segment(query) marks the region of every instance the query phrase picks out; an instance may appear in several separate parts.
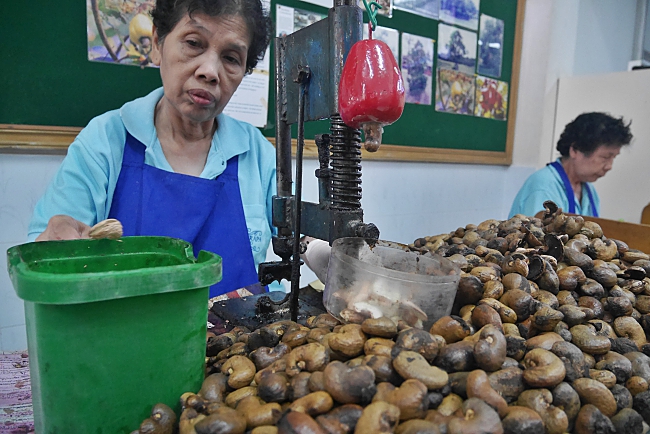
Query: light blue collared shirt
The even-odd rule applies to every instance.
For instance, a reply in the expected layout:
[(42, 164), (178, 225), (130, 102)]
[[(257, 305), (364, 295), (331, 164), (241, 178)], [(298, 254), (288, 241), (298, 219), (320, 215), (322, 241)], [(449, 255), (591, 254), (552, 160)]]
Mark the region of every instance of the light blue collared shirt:
[[(121, 167), (127, 131), (146, 146), (145, 163), (162, 170), (174, 172), (165, 157), (154, 126), (154, 112), (156, 104), (163, 97), (163, 88), (158, 88), (148, 95), (125, 104), (118, 110), (111, 111), (92, 119), (71, 144), (67, 154), (45, 193), (36, 205), (28, 231), (28, 238), (31, 242), (44, 231), (50, 218), (58, 214), (68, 215), (91, 226), (108, 217)], [(201, 178), (213, 179), (225, 170), (227, 159), (239, 155), (238, 176), (245, 217), (256, 267), (265, 260), (272, 233), (272, 216), (271, 209), (272, 197), (276, 191), (275, 148), (261, 133), (258, 129), (247, 123), (236, 120), (224, 114), (217, 115), (218, 124)]]
[[(534, 216), (537, 212), (545, 210), (543, 204), (546, 200), (551, 200), (557, 204), (564, 212), (569, 212), (569, 203), (563, 182), (557, 171), (552, 167), (548, 165), (543, 168), (535, 172), (527, 179), (514, 200), (509, 216), (510, 218), (516, 214), (523, 214), (529, 216)], [(581, 201), (575, 200), (576, 209), (575, 213), (581, 215), (593, 216), (589, 196), (586, 191), (583, 183)], [(593, 195), (594, 202), (594, 207), (599, 214), (600, 212), (600, 202), (599, 197), (592, 183), (588, 183)]]

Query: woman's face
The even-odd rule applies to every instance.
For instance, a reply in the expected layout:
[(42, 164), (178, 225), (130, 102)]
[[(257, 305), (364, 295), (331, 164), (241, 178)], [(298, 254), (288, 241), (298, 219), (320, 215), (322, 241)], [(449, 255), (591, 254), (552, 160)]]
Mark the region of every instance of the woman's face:
[(576, 172), (581, 182), (593, 182), (602, 177), (612, 168), (614, 159), (620, 152), (621, 146), (615, 145), (601, 145), (589, 156), (580, 151), (570, 148), (570, 157), (575, 163)]
[(213, 17), (198, 13), (191, 16), (185, 15), (167, 36), (161, 42), (154, 28), (152, 61), (159, 66), (164, 90), (164, 98), (182, 118), (195, 122), (203, 122), (211, 120), (223, 110), (245, 75), (247, 55), (251, 37), (242, 18), (238, 16), (223, 16)]

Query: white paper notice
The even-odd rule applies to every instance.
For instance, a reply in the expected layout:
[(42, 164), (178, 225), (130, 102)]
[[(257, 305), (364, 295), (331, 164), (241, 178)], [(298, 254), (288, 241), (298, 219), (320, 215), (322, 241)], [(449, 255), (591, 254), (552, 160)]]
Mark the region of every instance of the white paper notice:
[[(228, 115), (238, 120), (247, 122), (257, 127), (266, 127), (268, 120), (268, 100), (269, 96), (270, 58), (270, 49), (267, 48), (264, 58), (258, 62), (256, 67), (251, 74), (244, 77), (240, 85), (225, 108), (223, 112)], [(270, 7), (270, 0), (265, 0), (262, 2), (264, 10), (268, 12)]]
[(294, 8), (289, 7), (277, 4), (276, 7), (276, 37), (281, 37), (293, 33), (294, 29)]
[[(257, 127), (265, 127), (267, 123), (268, 113), (269, 77), (268, 60), (265, 69), (256, 68), (252, 74), (245, 76), (240, 85), (225, 108), (223, 112), (228, 115), (238, 120), (247, 122)], [(257, 66), (261, 66), (264, 62), (260, 61)]]
[(257, 127), (265, 127), (267, 123), (268, 111), (269, 77), (269, 70), (263, 71), (256, 69), (251, 75), (245, 76), (237, 90), (224, 110), (224, 113), (236, 119), (247, 122)]

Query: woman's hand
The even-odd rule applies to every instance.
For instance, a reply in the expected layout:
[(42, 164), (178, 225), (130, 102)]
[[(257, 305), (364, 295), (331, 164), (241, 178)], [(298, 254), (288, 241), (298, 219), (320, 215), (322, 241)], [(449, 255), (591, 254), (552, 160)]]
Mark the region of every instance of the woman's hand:
[(36, 241), (67, 240), (86, 238), (89, 238), (90, 226), (78, 221), (71, 217), (66, 215), (54, 215), (49, 221), (45, 231), (36, 238)]

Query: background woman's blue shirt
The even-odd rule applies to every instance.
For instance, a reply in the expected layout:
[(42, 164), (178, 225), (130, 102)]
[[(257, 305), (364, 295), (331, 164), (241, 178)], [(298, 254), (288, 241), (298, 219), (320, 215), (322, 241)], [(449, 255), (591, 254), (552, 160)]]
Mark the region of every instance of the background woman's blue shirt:
[[(556, 170), (550, 166), (546, 166), (529, 176), (519, 191), (510, 210), (509, 217), (519, 214), (523, 214), (529, 216), (533, 216), (538, 212), (544, 210), (543, 203), (547, 200), (551, 200), (564, 210), (568, 212), (569, 208), (569, 204), (564, 185), (560, 176)], [(576, 214), (592, 216), (591, 204), (588, 195), (583, 186), (581, 201), (575, 200), (576, 206)], [(588, 184), (593, 194), (594, 202), (594, 206), (597, 212), (600, 213), (600, 200), (596, 190), (590, 182)]]

